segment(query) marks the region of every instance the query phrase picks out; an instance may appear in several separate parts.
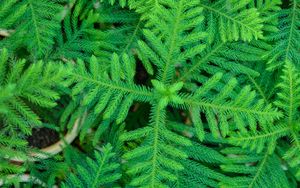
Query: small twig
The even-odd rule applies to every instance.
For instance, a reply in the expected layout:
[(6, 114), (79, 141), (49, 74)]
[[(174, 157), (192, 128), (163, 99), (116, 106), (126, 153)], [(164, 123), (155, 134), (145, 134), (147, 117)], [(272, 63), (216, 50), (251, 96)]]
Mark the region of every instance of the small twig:
[[(40, 185), (43, 187), (49, 187), (44, 182), (37, 178), (28, 174), (21, 174), (23, 175), (13, 174), (15, 175), (10, 175), (6, 177), (7, 180), (14, 179), (14, 178), (18, 178), (19, 179), (19, 183), (24, 183), (28, 182)], [(5, 183), (3, 179), (1, 177), (0, 182), (0, 186), (4, 185), (4, 183)], [(56, 185), (52, 186), (52, 188), (59, 188), (57, 187), (59, 186)]]
[(60, 13), (62, 16), (60, 20), (61, 21), (65, 20), (64, 19), (67, 15), (69, 10), (71, 10), (75, 4), (76, 0), (72, 1), (68, 4), (64, 6), (64, 10)]
[(71, 59), (68, 59), (64, 57), (62, 57), (61, 60), (66, 63), (70, 63), (74, 65), (75, 65), (75, 61)]
[(10, 36), (10, 34), (14, 32), (14, 30), (10, 30), (0, 29), (0, 36), (6, 37)]
[[(28, 159), (27, 160), (31, 161), (35, 161), (43, 159), (46, 159), (61, 152), (67, 145), (72, 143), (78, 135), (80, 127), (83, 123), (85, 119), (86, 115), (85, 113), (82, 118), (78, 118), (75, 122), (73, 127), (72, 130), (65, 135), (64, 138), (52, 145), (47, 147), (40, 150), (40, 152), (33, 152), (28, 155), (30, 155)], [(7, 158), (12, 162), (17, 163), (23, 163), (25, 160), (21, 158), (14, 157), (10, 158), (8, 157), (4, 157)]]

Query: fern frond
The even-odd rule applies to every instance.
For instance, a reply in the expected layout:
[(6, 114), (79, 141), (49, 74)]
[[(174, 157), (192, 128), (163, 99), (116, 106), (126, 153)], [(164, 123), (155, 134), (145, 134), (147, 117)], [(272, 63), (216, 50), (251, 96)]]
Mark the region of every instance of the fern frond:
[[(260, 16), (263, 21), (263, 26), (262, 31), (263, 29), (264, 34), (267, 34), (275, 32), (278, 32), (278, 27), (277, 29), (278, 21), (278, 17), (277, 12), (281, 10), (280, 5), (282, 4), (281, 0), (267, 0), (263, 1), (259, 1), (255, 2), (256, 1), (251, 1), (249, 5), (253, 8), (256, 8), (257, 10), (260, 14)], [(264, 35), (264, 39), (265, 38), (267, 37)]]
[[(30, 51), (32, 55), (34, 60), (40, 59), (44, 55), (46, 54), (48, 50), (54, 43), (54, 39), (56, 32), (60, 27), (60, 13), (63, 9), (63, 6), (57, 1), (41, 0), (37, 1), (31, 0), (21, 1), (17, 6), (27, 8), (24, 11), (23, 16), (19, 18), (21, 24), (17, 25), (13, 34), (5, 40), (3, 42), (4, 46), (11, 51), (13, 51), (21, 47), (26, 47)], [(19, 9), (11, 9), (12, 12), (16, 11), (16, 13), (11, 14), (19, 14)]]
[(262, 70), (259, 77), (254, 77), (250, 75), (247, 75), (247, 80), (258, 93), (263, 100), (267, 103), (268, 103), (272, 100), (270, 100), (274, 95), (276, 91), (276, 88), (273, 83), (275, 82), (276, 84), (278, 81), (278, 79), (277, 74), (271, 73), (271, 72), (266, 70), (266, 68), (265, 64), (260, 64), (260, 66), (256, 66), (256, 70)]
[(2, 49), (0, 56), (0, 122), (1, 126), (0, 147), (0, 174), (4, 176), (8, 174), (25, 172), (25, 166), (19, 166), (10, 162), (7, 158), (16, 158), (26, 160), (28, 151), (27, 142), (24, 138), (25, 135), (31, 135), (31, 128), (41, 125), (41, 120), (36, 112), (39, 107), (48, 108), (56, 106), (56, 100), (60, 98), (60, 94), (56, 87), (64, 87), (64, 80), (67, 76), (68, 72), (64, 66), (59, 63), (46, 63), (40, 62), (27, 66), (25, 60), (20, 60), (16, 62), (10, 62), (8, 59), (8, 53), (6, 49)]
[[(111, 54), (116, 53), (121, 56), (125, 53), (130, 57), (136, 55), (135, 50), (137, 47), (137, 43), (142, 37), (142, 29), (145, 23), (141, 20), (139, 15), (131, 11), (117, 7), (106, 6), (102, 5), (97, 11), (99, 14), (99, 22), (102, 24), (111, 25), (111, 27), (106, 26), (96, 31), (89, 33), (91, 35), (91, 39), (99, 41), (99, 45), (100, 49), (95, 52), (95, 56), (99, 58), (105, 64), (109, 64), (111, 58)], [(145, 65), (146, 69), (150, 71), (153, 75), (152, 67), (150, 65)]]
[(114, 120), (118, 124), (122, 123), (125, 119), (132, 104), (136, 101), (144, 102), (149, 101), (153, 98), (152, 91), (146, 87), (134, 84), (135, 66), (134, 59), (130, 59), (128, 55), (124, 54), (120, 57), (114, 53), (111, 58), (111, 66), (104, 69), (94, 56), (91, 58), (90, 63), (87, 67), (83, 61), (79, 60), (73, 69), (73, 71), (69, 80), (69, 84), (73, 84), (72, 94), (74, 101), (69, 104), (61, 118), (62, 125), (67, 125), (69, 130), (78, 117), (82, 116), (82, 114), (86, 114), (85, 116), (80, 134), (80, 140), (82, 141), (90, 128), (94, 127), (96, 130), (94, 137), (94, 144), (97, 143), (100, 137)]
[(254, 39), (258, 39), (263, 37), (262, 33), (263, 21), (258, 12), (256, 8), (246, 8), (249, 4), (251, 0), (241, 0), (243, 1), (232, 0), (228, 1), (224, 0), (219, 0), (212, 3), (209, 1), (202, 1), (200, 5), (204, 10), (204, 14), (208, 16), (206, 16), (206, 21), (208, 25), (208, 34), (212, 37), (219, 33), (218, 37), (220, 37), (223, 42), (228, 41), (236, 41), (240, 39), (244, 41), (250, 41)]
[(63, 21), (61, 30), (57, 30), (55, 40), (57, 44), (57, 47), (47, 54), (47, 58), (56, 59), (75, 59), (79, 58), (81, 59), (88, 60), (93, 53), (99, 48), (99, 42), (95, 41), (90, 38), (90, 34), (96, 31), (94, 28), (94, 24), (96, 23), (99, 18), (99, 14), (95, 13), (90, 7), (90, 4), (82, 0), (79, 0), (75, 5), (73, 9), (67, 12), (65, 17)]
[(214, 170), (204, 165), (193, 160), (186, 160), (182, 162), (185, 168), (183, 172), (179, 173), (179, 179), (174, 186), (170, 186), (173, 187), (218, 187), (219, 182), (224, 179), (226, 179), (226, 176), (221, 173)]
[[(70, 170), (68, 165), (67, 162), (63, 161), (63, 158), (60, 156), (55, 156), (55, 157), (47, 159), (40, 160), (39, 163), (29, 163), (28, 167), (27, 168), (30, 172), (30, 176), (34, 177), (44, 183), (47, 187), (51, 187), (55, 186), (56, 182), (56, 180), (66, 176), (69, 175), (69, 170)], [(74, 167), (74, 164), (72, 164), (72, 167)]]
[[(98, 60), (94, 57), (91, 58), (88, 68), (86, 68), (84, 62), (79, 60), (71, 75), (71, 82), (75, 83), (73, 90), (73, 96), (80, 96), (84, 90), (87, 93), (82, 100), (82, 106), (89, 109), (93, 109), (94, 114), (98, 114), (103, 113), (103, 119), (112, 120), (117, 120), (117, 123), (121, 123), (126, 117), (129, 109), (134, 101), (150, 101), (153, 97), (152, 92), (147, 88), (143, 86), (134, 85), (135, 66), (134, 62), (124, 53), (121, 59), (117, 54), (113, 54), (111, 65), (107, 71), (103, 70), (103, 67), (99, 66)], [(120, 70), (125, 70), (121, 72)]]
[[(202, 9), (197, 6), (197, 1), (191, 1), (181, 0), (178, 2), (170, 2), (167, 7), (161, 9), (159, 13), (151, 18), (153, 20), (157, 23), (154, 29), (145, 29), (144, 34), (146, 38), (146, 42), (142, 41), (139, 41), (140, 52), (142, 61), (152, 61), (158, 68), (158, 79), (164, 83), (170, 82), (174, 76), (176, 63), (180, 63), (179, 64), (192, 58), (204, 50), (205, 46), (201, 41), (206, 35), (205, 33), (195, 29), (196, 25), (204, 19), (202, 15)], [(157, 30), (160, 34), (155, 34), (153, 30)]]
[(236, 134), (232, 134), (230, 138), (229, 137), (229, 142), (233, 144), (234, 145), (241, 146), (244, 148), (249, 148), (252, 150), (256, 150), (256, 152), (260, 152), (267, 148), (268, 152), (271, 153), (273, 152), (275, 148), (277, 143), (276, 143), (279, 138), (289, 135), (290, 129), (284, 124), (280, 125), (267, 127), (267, 129), (264, 129), (260, 131), (255, 131), (244, 133), (240, 132)]
[[(26, 10), (26, 4), (18, 3), (18, 1), (10, 0), (1, 0), (0, 3), (0, 19), (1, 21), (0, 25), (0, 29), (11, 29), (14, 24), (22, 17)], [(11, 11), (11, 10), (15, 10), (16, 11)]]
[(203, 85), (203, 86), (196, 90), (192, 96), (182, 97), (185, 105), (191, 107), (191, 113), (197, 132), (199, 139), (203, 141), (204, 135), (204, 130), (200, 116), (200, 112), (203, 112), (206, 116), (209, 127), (212, 133), (215, 137), (219, 137), (219, 128), (221, 135), (226, 136), (229, 132), (229, 126), (232, 122), (236, 126), (234, 127), (244, 133), (247, 132), (247, 127), (254, 131), (257, 127), (257, 122), (261, 128), (267, 127), (267, 125), (283, 115), (275, 109), (270, 104), (268, 105), (264, 104), (263, 100), (256, 100), (256, 93), (248, 86), (244, 87), (237, 95), (230, 96), (237, 84), (237, 80), (233, 78), (229, 80), (227, 84), (226, 83), (217, 95), (210, 91), (214, 90), (222, 77), (222, 73), (217, 73)]
[(213, 45), (208, 45), (203, 52), (202, 52), (191, 61), (191, 63), (186, 63), (182, 64), (183, 69), (182, 69), (180, 74), (178, 80), (187, 82), (191, 80), (201, 82), (199, 83), (204, 83), (208, 80), (204, 78), (202, 72), (206, 72), (211, 75), (213, 75), (218, 72), (229, 73), (233, 75), (250, 75), (254, 77), (259, 76), (259, 73), (249, 66), (255, 63), (260, 60), (259, 56), (265, 50), (255, 47), (251, 47), (244, 43), (238, 42), (233, 42), (231, 43), (227, 42), (223, 42), (216, 40)]
[(232, 173), (240, 174), (240, 176), (233, 177), (221, 182), (221, 186), (224, 187), (258, 188), (263, 187), (283, 187), (287, 188), (291, 186), (290, 185), (287, 176), (281, 166), (280, 160), (275, 154), (269, 155), (267, 152), (260, 154), (251, 153), (239, 148), (231, 148), (229, 147), (221, 151), (228, 156), (228, 163), (220, 166), (224, 171)]
[[(278, 97), (275, 103), (278, 107), (284, 110), (285, 114), (285, 118), (283, 121), (290, 130), (289, 135), (292, 141), (289, 148), (284, 157), (292, 167), (299, 167), (300, 163), (300, 147), (299, 120), (299, 113), (298, 109), (300, 105), (300, 97), (299, 93), (300, 89), (300, 75), (296, 70), (295, 65), (287, 61), (285, 65), (284, 64), (283, 74), (281, 77), (282, 81), (277, 85), (281, 90), (277, 93)], [(296, 173), (296, 177), (299, 178), (300, 176), (300, 170), (298, 169)]]
[(296, 169), (295, 172), (295, 176), (299, 181), (300, 177), (300, 168), (299, 170), (300, 162), (300, 141), (299, 124), (295, 125), (297, 126), (298, 130), (294, 131), (296, 130), (291, 131), (291, 136), (292, 142), (290, 147), (284, 155), (283, 158), (288, 162), (290, 166)]
[(275, 41), (275, 46), (270, 47), (268, 52), (264, 56), (267, 61), (269, 70), (277, 69), (281, 67), (288, 61), (292, 62), (298, 67), (300, 61), (300, 57), (299, 53), (300, 47), (299, 43), (300, 37), (299, 27), (300, 27), (299, 19), (300, 15), (300, 11), (299, 7), (300, 5), (298, 0), (292, 0), (290, 9), (283, 9), (278, 12), (280, 20), (279, 25), (280, 30), (277, 32), (271, 35), (270, 40)]
[(120, 180), (121, 175), (118, 171), (120, 165), (112, 160), (115, 154), (112, 150), (112, 146), (108, 144), (108, 145), (104, 146), (102, 152), (95, 152), (95, 160), (88, 157), (83, 161), (75, 167), (74, 172), (68, 175), (66, 182), (63, 186), (67, 188), (80, 187), (89, 187), (93, 188), (104, 187), (111, 187), (119, 178)]
[[(1, 150), (0, 155), (0, 167), (1, 165), (0, 173), (19, 173), (25, 171), (24, 167), (20, 167), (10, 163), (6, 158), (14, 158), (27, 159), (27, 142), (23, 138), (24, 134), (27, 135), (31, 134), (31, 128), (42, 124), (36, 112), (35, 113), (37, 107), (44, 107), (48, 108), (53, 107), (57, 104), (55, 102), (59, 97), (59, 92), (53, 88), (57, 86), (62, 86), (67, 72), (64, 66), (58, 63), (49, 63), (45, 65), (42, 61), (31, 65), (25, 68), (25, 60), (21, 60), (17, 62), (12, 62), (13, 66), (9, 65), (7, 49), (3, 49), (0, 55), (0, 86), (1, 90), (0, 95), (0, 101), (1, 111), (0, 116), (2, 128), (1, 130), (0, 143)], [(35, 104), (36, 108), (32, 108), (32, 104)], [(7, 90), (11, 93), (6, 94)]]
[(300, 103), (300, 93), (299, 95), (300, 89), (300, 76), (295, 67), (291, 62), (288, 62), (284, 65), (283, 74), (281, 77), (282, 81), (276, 87), (280, 88), (280, 92), (277, 94), (278, 98), (275, 102), (275, 105), (284, 110), (286, 115), (287, 115), (289, 125), (290, 124), (296, 120), (297, 116), (296, 115), (298, 107), (299, 109)]
[(153, 104), (151, 111), (150, 126), (132, 131), (133, 132), (124, 133), (120, 138), (125, 141), (140, 139), (144, 139), (140, 146), (131, 151), (125, 153), (124, 158), (129, 161), (127, 173), (133, 176), (131, 183), (132, 186), (161, 187), (166, 187), (166, 182), (171, 182), (177, 180), (177, 177), (174, 173), (181, 171), (185, 167), (179, 162), (175, 160), (179, 158), (183, 159), (188, 157), (181, 149), (175, 146), (188, 146), (192, 143), (187, 139), (174, 133), (167, 129), (165, 119), (166, 113), (166, 109), (157, 104)]
[[(271, 45), (266, 42), (268, 41), (260, 40), (252, 40), (250, 43), (246, 41), (223, 41), (214, 33), (218, 33), (216, 28), (206, 27), (207, 26), (199, 24), (199, 30), (203, 30), (204, 27), (207, 33), (207, 46), (203, 52), (202, 52), (190, 62), (182, 65), (183, 69), (179, 78), (180, 81), (186, 81), (193, 80), (202, 83), (206, 82), (203, 77), (203, 72), (207, 72), (208, 74), (212, 75), (218, 72), (228, 72), (234, 75), (248, 75), (254, 78), (258, 77), (260, 69), (255, 69), (258, 63), (259, 62), (264, 63), (261, 55), (267, 52)], [(249, 8), (255, 8), (262, 15), (261, 19), (265, 20), (262, 31), (267, 34), (277, 31), (277, 16), (273, 14), (280, 9), (278, 5), (280, 1), (260, 1), (255, 3), (249, 0)], [(211, 18), (208, 14), (204, 14), (206, 20)]]
[(216, 166), (225, 162), (225, 157), (221, 153), (216, 150), (212, 148), (207, 147), (203, 144), (198, 143), (194, 141), (191, 146), (185, 147), (184, 146), (184, 150), (190, 158), (181, 160), (181, 162), (184, 166), (184, 170), (178, 173), (178, 179), (172, 187), (212, 187), (218, 187), (219, 182), (226, 179), (227, 176), (216, 170)]
[[(299, 92), (300, 88), (300, 84), (299, 75), (296, 70), (294, 65), (290, 62), (286, 62), (283, 70), (283, 74), (281, 77), (281, 81), (277, 86), (281, 90), (277, 93), (278, 97), (274, 104), (278, 107), (283, 110), (284, 114), (284, 118), (280, 119), (276, 126), (267, 126), (260, 130), (255, 130), (251, 132), (245, 133), (239, 133), (233, 136), (230, 141), (234, 144), (243, 146), (244, 147), (248, 147), (251, 149), (256, 149), (258, 153), (263, 150), (267, 146), (269, 154), (273, 152), (277, 143), (276, 143), (278, 139), (284, 136), (287, 136), (291, 138), (292, 142), (289, 148), (284, 157), (288, 162), (291, 166), (296, 167), (300, 164), (299, 159), (300, 148), (298, 124), (298, 110), (300, 103)], [(297, 174), (298, 178), (300, 174), (298, 169)]]
[(17, 127), (23, 132), (30, 135), (30, 127), (38, 125), (41, 123), (38, 117), (28, 105), (27, 103), (30, 102), (39, 106), (48, 108), (53, 107), (56, 105), (55, 101), (59, 98), (59, 94), (57, 90), (54, 90), (54, 86), (63, 86), (64, 80), (67, 76), (65, 67), (60, 64), (49, 63), (46, 65), (42, 62), (35, 63), (25, 69), (25, 61), (21, 60), (15, 64), (14, 70), (8, 64), (8, 59), (7, 50), (4, 49), (1, 53), (0, 58), (0, 87), (2, 91), (9, 89), (11, 94), (7, 95), (0, 99), (2, 107), (5, 108), (2, 119), (4, 124)]

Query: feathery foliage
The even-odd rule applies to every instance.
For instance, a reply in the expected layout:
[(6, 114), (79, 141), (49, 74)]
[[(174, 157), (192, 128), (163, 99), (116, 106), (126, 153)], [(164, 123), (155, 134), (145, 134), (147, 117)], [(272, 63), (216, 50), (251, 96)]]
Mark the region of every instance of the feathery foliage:
[(95, 160), (88, 157), (81, 164), (77, 164), (75, 168), (73, 173), (69, 174), (67, 178), (66, 183), (63, 187), (89, 187), (93, 188), (100, 187), (109, 187), (113, 186), (113, 183), (117, 181), (122, 175), (118, 173), (118, 169), (120, 165), (117, 163), (113, 162), (113, 160), (115, 153), (112, 152), (112, 145), (107, 145), (103, 147), (103, 151), (99, 152), (95, 152)]
[(300, 60), (299, 53), (300, 47), (298, 42), (300, 38), (300, 34), (299, 29), (300, 24), (299, 20), (300, 16), (300, 6), (298, 0), (292, 0), (290, 9), (283, 9), (278, 12), (279, 20), (279, 25), (280, 31), (273, 34), (269, 37), (273, 40), (276, 41), (275, 46), (269, 48), (269, 52), (265, 55), (268, 59), (267, 60), (268, 65), (269, 65), (268, 69), (274, 69), (282, 67), (286, 61), (294, 62), (293, 63), (298, 66)]
[(4, 49), (0, 53), (0, 101), (1, 106), (0, 119), (1, 130), (0, 143), (1, 150), (0, 155), (0, 174), (13, 173), (23, 172), (25, 169), (7, 161), (7, 158), (12, 158), (27, 159), (26, 150), (27, 146), (27, 142), (22, 139), (25, 135), (30, 135), (32, 127), (37, 127), (43, 125), (37, 113), (31, 106), (33, 105), (45, 108), (51, 108), (56, 105), (56, 101), (60, 96), (60, 92), (56, 89), (60, 86), (63, 86), (64, 79), (67, 75), (67, 71), (64, 70), (64, 66), (58, 64), (38, 62), (27, 67), (26, 66), (26, 60), (9, 61), (8, 51)]
[[(61, 15), (60, 14), (63, 9), (63, 7), (59, 4), (60, 0), (56, 1), (41, 0), (41, 1), (26, 0), (21, 2), (15, 3), (15, 7), (10, 9), (16, 12), (11, 12), (12, 16), (8, 17), (12, 20), (7, 20), (7, 24), (5, 21), (2, 29), (7, 29), (7, 27), (13, 24), (17, 26), (14, 33), (8, 39), (3, 41), (4, 45), (10, 50), (17, 50), (18, 48), (25, 47), (28, 49), (34, 58), (39, 58), (46, 54), (48, 48), (54, 44), (54, 38), (56, 31), (60, 27), (60, 23), (59, 25)], [(4, 9), (3, 13), (5, 13), (5, 9), (9, 10), (11, 4), (15, 1), (7, 0), (2, 0), (3, 2)]]
[(7, 49), (2, 49), (0, 61), (0, 76), (1, 81), (0, 84), (2, 93), (9, 92), (9, 95), (1, 95), (1, 103), (2, 109), (1, 118), (3, 125), (13, 132), (14, 129), (18, 129), (25, 134), (30, 134), (32, 126), (37, 126), (41, 124), (41, 122), (38, 116), (27, 104), (28, 102), (46, 108), (50, 108), (56, 105), (56, 100), (59, 99), (59, 92), (53, 87), (65, 84), (64, 83), (64, 79), (67, 75), (67, 71), (65, 71), (63, 66), (54, 65), (54, 63), (49, 63), (45, 65), (43, 62), (39, 62), (32, 65), (25, 69), (26, 64), (25, 60), (20, 60), (14, 63), (14, 67), (13, 68), (9, 65)]
[(98, 14), (93, 12), (88, 4), (83, 1), (78, 1), (72, 10), (67, 11), (64, 19), (60, 27), (62, 31), (56, 30), (55, 36), (55, 40), (57, 44), (57, 47), (53, 49), (53, 51), (47, 54), (48, 58), (55, 59), (74, 59), (79, 58), (87, 60), (93, 53), (98, 47), (98, 41), (94, 41), (89, 37), (89, 33), (95, 32), (94, 28), (94, 24), (96, 23), (99, 16)]
[[(197, 1), (179, 1), (178, 3), (174, 2), (170, 3), (168, 7), (162, 7), (158, 14), (154, 16), (150, 19), (156, 22), (155, 26), (151, 27), (153, 31), (146, 29), (143, 31), (146, 41), (139, 41), (139, 45), (142, 61), (151, 61), (158, 69), (158, 78), (164, 83), (169, 83), (173, 78), (175, 71), (175, 62), (179, 64), (190, 59), (194, 56), (202, 52), (206, 45), (196, 41), (203, 39), (207, 35), (203, 32), (195, 30), (195, 26), (201, 22), (204, 18), (202, 15), (202, 9), (197, 6)], [(189, 30), (189, 33), (185, 32)]]
[(205, 1), (201, 1), (200, 6), (204, 9), (206, 14), (208, 14), (207, 19), (208, 28), (209, 36), (213, 37), (215, 34), (216, 28), (222, 41), (236, 41), (240, 39), (246, 41), (250, 41), (254, 39), (261, 38), (263, 37), (262, 33), (263, 21), (259, 14), (258, 10), (255, 8), (247, 8), (247, 7), (251, 1), (249, 0), (243, 0), (239, 1), (233, 0), (228, 1), (224, 0), (219, 0), (212, 3), (209, 0)]
[[(300, 125), (299, 22), (299, 0), (92, 0), (0, 0), (0, 186), (33, 187), (40, 186), (55, 187), (172, 187), (234, 187), (262, 188), (275, 187), (300, 187)], [(38, 158), (40, 152), (50, 158), (44, 159)]]
[(206, 115), (207, 122), (209, 123), (209, 127), (212, 133), (216, 138), (219, 134), (219, 130), (223, 137), (229, 133), (229, 124), (235, 125), (235, 128), (243, 133), (247, 132), (247, 125), (252, 130), (257, 130), (257, 122), (262, 129), (275, 119), (281, 118), (281, 113), (280, 113), (270, 105), (265, 105), (263, 100), (257, 100), (255, 92), (251, 90), (249, 86), (244, 87), (240, 92), (232, 96), (229, 95), (233, 93), (238, 81), (234, 78), (229, 80), (227, 84), (222, 87), (218, 94), (213, 94), (209, 92), (214, 89), (221, 79), (223, 74), (217, 73), (201, 87), (195, 91), (193, 95), (188, 97), (187, 99), (183, 99), (185, 103), (191, 107), (191, 114), (193, 123), (196, 128), (199, 139), (203, 141), (204, 135), (204, 130), (202, 121), (199, 114), (202, 112)]
[[(277, 140), (282, 137), (290, 137), (291, 142), (289, 148), (286, 152), (283, 157), (292, 167), (299, 167), (299, 150), (300, 152), (299, 143), (299, 119), (297, 110), (299, 107), (300, 95), (299, 97), (300, 84), (300, 80), (299, 75), (292, 63), (287, 62), (284, 67), (283, 74), (281, 77), (281, 82), (276, 86), (281, 90), (278, 92), (278, 96), (274, 104), (284, 111), (284, 115), (279, 121), (276, 126), (272, 125), (268, 125), (265, 129), (244, 134), (242, 133), (237, 133), (237, 135), (233, 135), (230, 141), (237, 145), (241, 145), (244, 147), (249, 147), (258, 151), (256, 152), (260, 152), (267, 147), (269, 153), (273, 153), (276, 146)], [(296, 177), (300, 178), (299, 177), (300, 170), (296, 170)]]
[[(192, 143), (187, 139), (183, 137), (172, 132), (166, 128), (166, 117), (166, 112), (165, 108), (158, 104), (154, 104), (151, 110), (150, 127), (142, 128), (126, 133), (120, 137), (123, 141), (127, 141), (144, 138), (144, 139), (140, 147), (138, 147), (133, 150), (126, 153), (123, 157), (127, 160), (129, 160), (130, 166), (126, 172), (130, 174), (135, 176), (130, 184), (133, 186), (139, 186), (160, 187), (165, 186), (165, 180), (173, 181), (177, 180), (175, 173), (184, 169), (183, 165), (175, 160), (179, 158), (184, 159), (188, 157), (184, 152), (176, 148), (176, 146), (188, 146)], [(172, 145), (168, 144), (172, 141)], [(143, 174), (139, 177), (138, 174)]]
[(266, 152), (259, 154), (248, 152), (242, 149), (233, 147), (229, 147), (221, 151), (228, 155), (227, 162), (220, 167), (225, 171), (236, 173), (242, 175), (234, 177), (230, 179), (223, 180), (222, 187), (246, 187), (250, 188), (261, 187), (291, 187), (287, 177), (286, 172), (282, 169), (279, 158), (275, 153), (271, 155)]

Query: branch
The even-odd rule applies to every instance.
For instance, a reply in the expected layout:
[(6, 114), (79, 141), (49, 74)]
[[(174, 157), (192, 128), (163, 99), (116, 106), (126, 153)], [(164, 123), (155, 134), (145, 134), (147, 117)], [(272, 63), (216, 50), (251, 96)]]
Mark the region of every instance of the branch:
[(1, 29), (0, 27), (0, 36), (5, 37), (11, 36), (9, 35), (15, 31), (16, 30), (11, 30)]

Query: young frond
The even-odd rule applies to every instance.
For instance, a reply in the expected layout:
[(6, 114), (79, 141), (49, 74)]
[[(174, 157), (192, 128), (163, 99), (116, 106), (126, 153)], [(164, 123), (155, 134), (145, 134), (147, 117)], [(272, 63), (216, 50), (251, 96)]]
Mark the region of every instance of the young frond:
[(124, 159), (129, 161), (127, 172), (129, 175), (134, 176), (130, 184), (133, 186), (144, 187), (166, 187), (166, 183), (173, 182), (177, 180), (176, 172), (183, 171), (184, 167), (178, 159), (184, 159), (188, 157), (184, 151), (179, 146), (190, 146), (191, 144), (190, 140), (167, 129), (165, 119), (166, 121), (166, 109), (157, 104), (153, 104), (151, 111), (150, 126), (125, 133), (121, 136), (121, 140), (126, 141), (141, 139), (143, 140), (140, 146), (124, 154)]
[(177, 64), (180, 64), (192, 58), (204, 50), (205, 46), (201, 41), (205, 39), (206, 33), (196, 30), (195, 28), (204, 18), (202, 14), (202, 8), (197, 7), (197, 1), (181, 0), (177, 2), (170, 2), (167, 7), (163, 7), (158, 13), (152, 16), (151, 20), (155, 21), (155, 26), (151, 29), (145, 29), (144, 34), (147, 41), (139, 41), (139, 50), (141, 61), (151, 62), (158, 67), (158, 75), (157, 79), (165, 83), (170, 82), (174, 76), (175, 72), (175, 68)]
[(121, 175), (118, 171), (120, 166), (114, 159), (115, 153), (111, 150), (113, 150), (112, 146), (108, 144), (108, 145), (104, 146), (101, 152), (95, 152), (95, 159), (93, 159), (88, 157), (87, 156), (85, 160), (81, 160), (79, 165), (78, 163), (75, 168), (73, 173), (69, 174), (66, 181), (63, 185), (64, 188), (83, 187), (95, 188), (102, 187), (112, 187), (116, 181), (120, 179)]
[(192, 119), (197, 131), (197, 134), (200, 140), (204, 140), (204, 130), (203, 123), (200, 117), (200, 112), (203, 112), (209, 125), (210, 130), (215, 137), (219, 136), (220, 132), (223, 137), (229, 134), (229, 125), (234, 124), (235, 128), (246, 134), (248, 126), (252, 131), (255, 131), (259, 122), (259, 128), (265, 128), (271, 122), (279, 118), (282, 114), (272, 107), (272, 105), (266, 105), (262, 100), (258, 100), (255, 92), (248, 86), (241, 89), (240, 92), (235, 95), (231, 95), (236, 87), (238, 82), (233, 78), (229, 80), (227, 84), (223, 86), (221, 90), (215, 93), (216, 88), (222, 77), (222, 73), (217, 73), (202, 86), (194, 92), (193, 96), (182, 97), (185, 105), (190, 107)]
[(223, 42), (230, 41), (236, 41), (240, 39), (244, 41), (250, 41), (254, 39), (258, 39), (263, 37), (262, 33), (263, 24), (263, 20), (260, 15), (256, 8), (247, 8), (247, 7), (251, 1), (249, 0), (229, 0), (231, 1), (223, 0), (219, 0), (212, 3), (207, 0), (201, 2), (200, 6), (204, 8), (204, 14), (208, 16), (206, 16), (206, 22), (208, 26), (208, 33), (210, 37), (216, 36), (220, 38)]
[(300, 42), (300, 33), (299, 29), (300, 25), (299, 18), (300, 20), (300, 8), (298, 0), (292, 0), (290, 9), (283, 9), (279, 11), (279, 32), (274, 33), (270, 36), (270, 40), (275, 41), (275, 45), (270, 46), (269, 51), (264, 56), (268, 63), (268, 69), (272, 70), (277, 69), (281, 67), (288, 61), (293, 62), (298, 68), (300, 61), (300, 57), (299, 53), (300, 47), (299, 40)]

